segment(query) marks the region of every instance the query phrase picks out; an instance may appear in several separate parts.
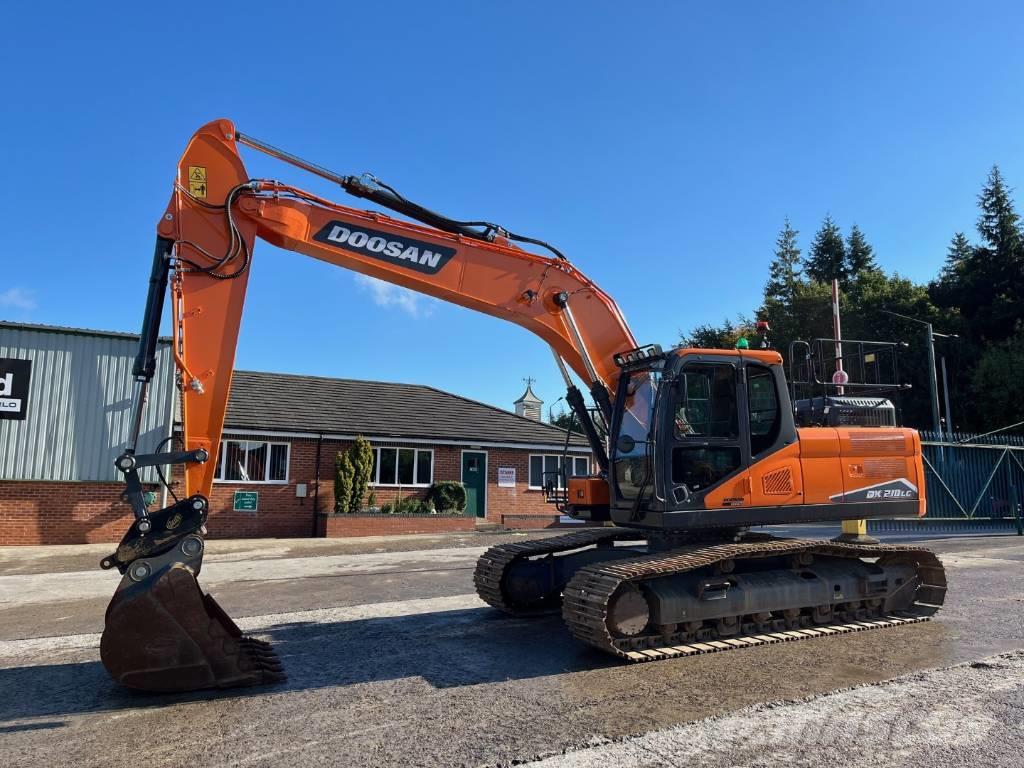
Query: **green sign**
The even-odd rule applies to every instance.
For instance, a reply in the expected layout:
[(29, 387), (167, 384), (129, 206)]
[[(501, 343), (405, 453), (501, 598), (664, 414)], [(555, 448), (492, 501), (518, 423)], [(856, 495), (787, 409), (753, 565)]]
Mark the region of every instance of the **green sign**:
[(254, 491), (234, 491), (233, 511), (256, 512), (258, 505), (258, 492)]

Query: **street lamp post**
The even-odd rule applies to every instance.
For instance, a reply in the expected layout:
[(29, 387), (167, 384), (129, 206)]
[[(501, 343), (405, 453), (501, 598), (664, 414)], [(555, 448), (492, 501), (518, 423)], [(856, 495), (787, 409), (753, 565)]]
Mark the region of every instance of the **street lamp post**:
[(565, 396), (563, 396), (552, 402), (549, 406), (549, 424), (554, 424), (553, 417), (553, 409), (555, 405), (564, 400), (565, 400)]

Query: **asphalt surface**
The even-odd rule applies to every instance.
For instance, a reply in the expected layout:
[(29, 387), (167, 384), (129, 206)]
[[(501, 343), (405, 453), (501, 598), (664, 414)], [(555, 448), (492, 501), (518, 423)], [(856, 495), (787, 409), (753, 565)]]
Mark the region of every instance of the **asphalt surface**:
[(939, 618), (924, 624), (639, 665), (623, 665), (570, 639), (557, 617), (511, 620), (484, 606), (472, 592), (472, 564), (485, 546), (524, 535), (469, 534), (349, 541), (210, 541), (201, 581), (245, 630), (274, 643), (289, 673), (288, 683), (271, 688), (169, 696), (138, 695), (117, 688), (97, 660), (103, 610), (119, 579), (94, 567), (110, 547), (0, 548), (0, 764), (21, 766), (338, 765), (502, 765), (541, 760), (543, 765), (963, 765), (1019, 765), (1021, 720), (1024, 662), (1013, 651), (1024, 648), (1024, 540), (1015, 536), (949, 537), (928, 543), (944, 558), (951, 588)]

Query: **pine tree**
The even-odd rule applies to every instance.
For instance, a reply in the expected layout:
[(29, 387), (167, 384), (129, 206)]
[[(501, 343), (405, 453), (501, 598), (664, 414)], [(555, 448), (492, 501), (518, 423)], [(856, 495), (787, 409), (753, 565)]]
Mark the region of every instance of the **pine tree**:
[(769, 267), (769, 278), (764, 290), (765, 300), (772, 299), (787, 303), (792, 300), (795, 284), (799, 280), (802, 269), (800, 257), (801, 253), (797, 243), (798, 231), (792, 228), (790, 221), (787, 217), (783, 228), (777, 236), (774, 258)]
[(834, 279), (838, 279), (841, 285), (846, 285), (848, 278), (845, 247), (840, 230), (830, 215), (827, 215), (817, 233), (811, 246), (810, 253), (805, 263), (806, 274), (813, 280), (823, 283), (829, 283)]
[(940, 281), (952, 280), (963, 273), (974, 250), (963, 232), (957, 232), (952, 239), (948, 248), (945, 262), (940, 275)]
[(1018, 215), (1015, 211), (1010, 189), (1006, 186), (998, 166), (993, 165), (978, 200), (981, 211), (978, 222), (978, 230), (986, 244), (999, 257), (1009, 257), (1019, 250), (1021, 239)]
[(867, 273), (880, 271), (875, 261), (873, 249), (858, 226), (854, 224), (851, 229), (846, 242), (846, 268), (849, 278), (855, 280)]

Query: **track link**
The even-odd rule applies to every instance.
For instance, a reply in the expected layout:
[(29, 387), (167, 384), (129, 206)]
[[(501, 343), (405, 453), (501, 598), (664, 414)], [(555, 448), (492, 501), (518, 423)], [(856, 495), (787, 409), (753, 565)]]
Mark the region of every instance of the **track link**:
[[(860, 545), (835, 542), (764, 537), (759, 539), (708, 546), (697, 544), (664, 553), (586, 566), (578, 570), (565, 588), (562, 605), (563, 618), (571, 633), (583, 642), (631, 662), (641, 662), (670, 657), (722, 651), (769, 643), (784, 642), (926, 621), (943, 603), (946, 590), (944, 569), (935, 554), (926, 549), (895, 545)], [(728, 560), (794, 555), (803, 553), (846, 558), (878, 558), (881, 564), (907, 563), (916, 566), (920, 582), (910, 609), (894, 615), (869, 615), (870, 611), (861, 610), (854, 621), (843, 621), (821, 626), (792, 625), (778, 628), (786, 630), (743, 635), (719, 639), (710, 628), (699, 642), (680, 642), (681, 635), (674, 638), (659, 634), (628, 638), (616, 638), (609, 630), (607, 622), (610, 601), (620, 586), (697, 569)]]
[[(603, 528), (577, 530), (564, 535), (509, 544), (502, 544), (491, 547), (478, 559), (474, 574), (474, 583), (478, 596), (493, 607), (511, 615), (520, 616), (533, 615), (558, 611), (557, 602), (548, 601), (526, 605), (517, 605), (503, 591), (503, 580), (510, 566), (518, 560), (576, 550), (602, 543), (608, 543), (618, 540), (643, 539), (643, 535), (630, 530)], [(560, 597), (554, 594), (553, 599)]]

